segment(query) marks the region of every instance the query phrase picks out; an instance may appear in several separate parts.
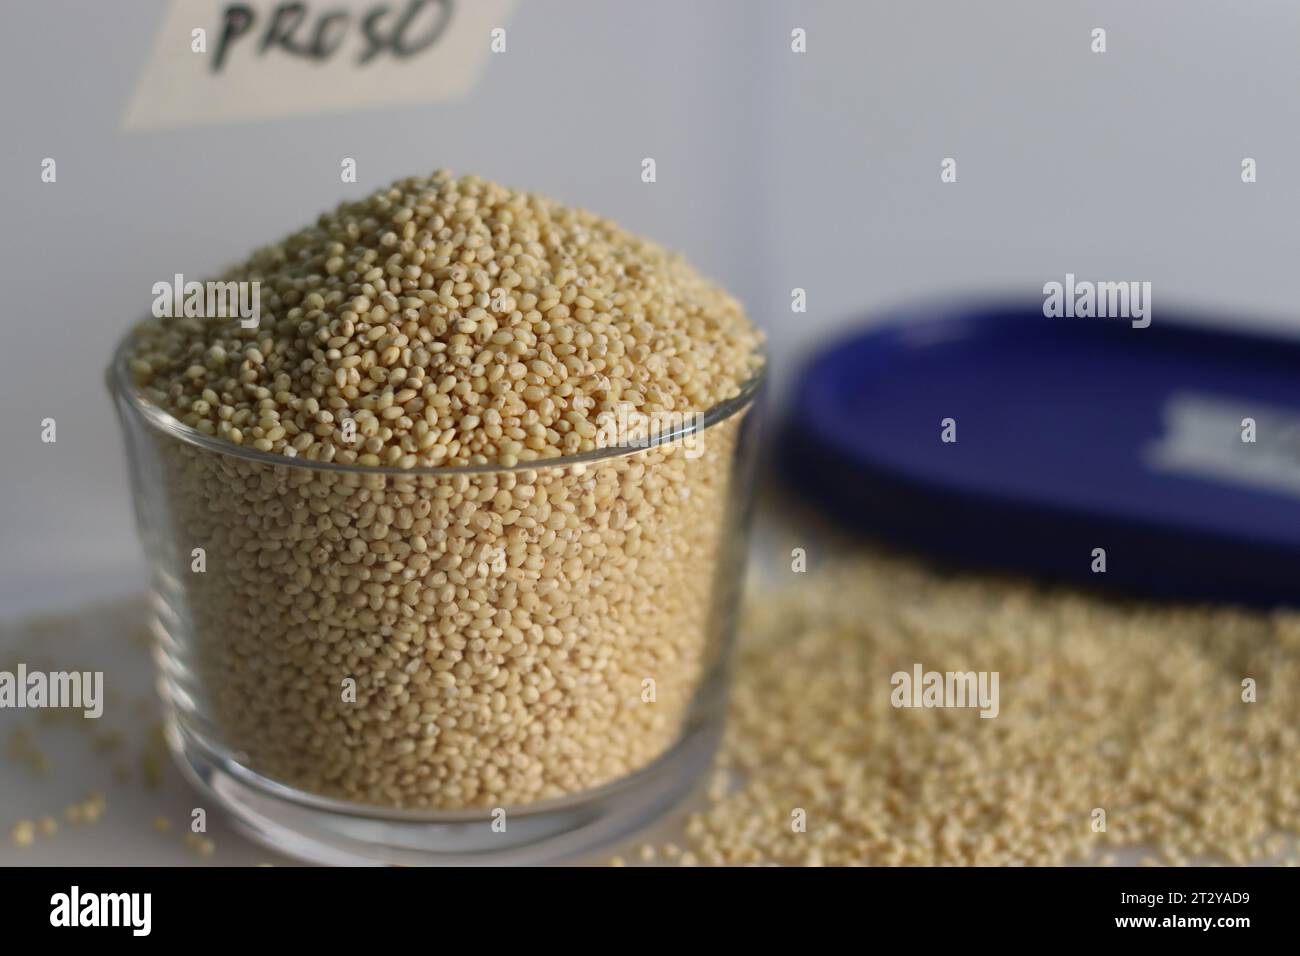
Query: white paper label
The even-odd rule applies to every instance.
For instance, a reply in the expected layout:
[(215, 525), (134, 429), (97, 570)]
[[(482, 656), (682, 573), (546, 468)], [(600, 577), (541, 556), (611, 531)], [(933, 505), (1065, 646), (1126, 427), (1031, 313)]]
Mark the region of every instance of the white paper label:
[(299, 114), (319, 114), (461, 97), (472, 87), (490, 52), (508, 50), (505, 29), (516, 0), (302, 0), (295, 2), (204, 0), (172, 0), (123, 122), (126, 130), (141, 130), (212, 124)]
[[(1300, 409), (1266, 406), (1245, 400), (1181, 392), (1168, 398), (1163, 411), (1167, 434), (1146, 449), (1146, 461), (1151, 467), (1300, 497)], [(1243, 440), (1243, 435), (1250, 435), (1253, 440)]]

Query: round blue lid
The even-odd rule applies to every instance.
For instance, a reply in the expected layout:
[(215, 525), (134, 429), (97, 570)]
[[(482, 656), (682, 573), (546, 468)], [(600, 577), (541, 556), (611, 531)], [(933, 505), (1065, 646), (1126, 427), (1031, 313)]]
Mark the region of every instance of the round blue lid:
[(793, 409), (783, 428), (782, 465), (792, 482), (843, 522), (936, 556), (1163, 595), (1265, 604), (1300, 603), (1300, 342), (1205, 330), (1163, 312), (1145, 329), (1118, 319), (1047, 318), (1040, 302), (920, 309), (839, 342), (809, 361), (797, 386)]

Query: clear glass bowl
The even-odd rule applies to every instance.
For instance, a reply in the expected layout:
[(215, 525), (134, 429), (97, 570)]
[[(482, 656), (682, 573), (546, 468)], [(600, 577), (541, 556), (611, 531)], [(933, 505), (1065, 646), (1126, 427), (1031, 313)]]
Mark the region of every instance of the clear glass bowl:
[(635, 445), (512, 466), (393, 468), (313, 462), (236, 446), (190, 428), (146, 400), (128, 373), (129, 337), (120, 344), (107, 375), (126, 440), (139, 530), (152, 571), (156, 665), (170, 743), (184, 771), (256, 838), (290, 855), (323, 863), (534, 863), (584, 853), (645, 824), (684, 796), (707, 767), (721, 733), (729, 657), (746, 552), (762, 371), (733, 399)]

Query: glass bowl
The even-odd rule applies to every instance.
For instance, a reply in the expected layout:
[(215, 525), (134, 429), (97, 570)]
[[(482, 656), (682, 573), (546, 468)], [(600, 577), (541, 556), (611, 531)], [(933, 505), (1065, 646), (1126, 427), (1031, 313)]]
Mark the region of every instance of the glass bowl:
[(649, 822), (685, 795), (709, 764), (721, 733), (729, 657), (746, 554), (762, 369), (733, 398), (707, 411), (645, 432), (611, 432), (623, 441), (585, 454), (505, 466), (402, 468), (319, 462), (266, 453), (202, 434), (148, 401), (130, 377), (128, 335), (117, 350), (107, 375), (127, 446), (138, 526), (152, 574), (154, 651), (169, 743), (185, 773), (255, 838), (294, 857), (331, 864), (533, 863), (589, 852)]

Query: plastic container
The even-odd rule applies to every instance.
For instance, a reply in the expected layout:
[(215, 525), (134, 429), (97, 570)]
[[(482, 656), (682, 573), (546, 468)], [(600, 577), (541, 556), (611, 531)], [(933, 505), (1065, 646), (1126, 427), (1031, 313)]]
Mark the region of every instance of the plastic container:
[(838, 525), (855, 527), (902, 547), (967, 565), (1004, 568), (1137, 594), (1271, 606), (1300, 603), (1294, 570), (1300, 558), (1300, 341), (1233, 331), (1231, 318), (1162, 310), (1148, 329), (1109, 319), (1044, 317), (1041, 301), (983, 301), (976, 299), (924, 305), (897, 311), (812, 356), (800, 379), (783, 434), (781, 464), (794, 486), (833, 514)]
[(127, 444), (138, 524), (152, 572), (155, 656), (169, 742), (183, 769), (254, 837), (283, 852), (320, 863), (533, 863), (588, 851), (646, 823), (687, 793), (710, 761), (721, 731), (728, 661), (746, 553), (760, 373), (734, 399), (636, 445), (521, 465), (406, 469), (298, 461), (204, 436), (142, 399), (127, 370), (128, 339), (119, 346), (108, 376)]

